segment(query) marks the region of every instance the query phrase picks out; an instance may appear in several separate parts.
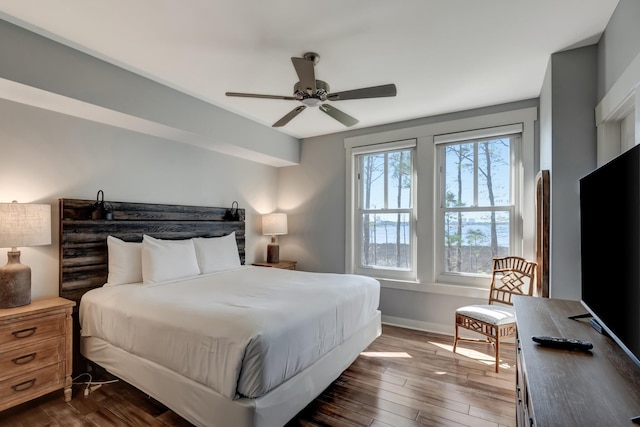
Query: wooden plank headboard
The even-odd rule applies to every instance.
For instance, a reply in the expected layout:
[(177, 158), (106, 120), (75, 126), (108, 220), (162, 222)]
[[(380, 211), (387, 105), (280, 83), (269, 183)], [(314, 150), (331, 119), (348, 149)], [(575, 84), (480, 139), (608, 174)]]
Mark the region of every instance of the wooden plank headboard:
[(113, 220), (91, 220), (91, 211), (95, 200), (72, 199), (59, 199), (60, 220), (59, 227), (59, 272), (60, 296), (76, 301), (88, 290), (101, 286), (106, 282), (108, 274), (107, 246), (106, 242), (107, 236), (111, 235), (126, 241), (142, 241), (143, 233), (157, 238), (177, 240), (198, 237), (220, 237), (235, 231), (241, 263), (245, 262), (245, 209), (236, 209), (240, 220), (226, 220), (225, 215), (230, 208), (119, 202), (110, 202), (113, 214)]

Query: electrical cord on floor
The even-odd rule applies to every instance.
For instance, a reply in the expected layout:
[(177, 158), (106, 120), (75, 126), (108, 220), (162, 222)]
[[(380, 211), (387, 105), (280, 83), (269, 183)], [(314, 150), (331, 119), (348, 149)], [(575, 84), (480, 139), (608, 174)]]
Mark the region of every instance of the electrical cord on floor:
[[(72, 384), (74, 385), (87, 384), (83, 392), (85, 397), (95, 390), (101, 387), (102, 385), (107, 384), (118, 382), (119, 380), (117, 379), (105, 381), (93, 381), (92, 375), (88, 373), (83, 373), (79, 375), (72, 379)], [(90, 380), (82, 382), (74, 382), (83, 376), (88, 376)]]

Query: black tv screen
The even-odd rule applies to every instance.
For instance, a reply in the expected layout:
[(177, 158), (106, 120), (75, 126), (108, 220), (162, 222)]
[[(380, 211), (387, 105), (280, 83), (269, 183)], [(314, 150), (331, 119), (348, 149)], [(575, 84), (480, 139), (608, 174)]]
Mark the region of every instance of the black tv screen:
[(623, 349), (640, 367), (640, 146), (636, 146), (600, 167), (580, 180), (581, 273), (582, 303), (598, 323)]

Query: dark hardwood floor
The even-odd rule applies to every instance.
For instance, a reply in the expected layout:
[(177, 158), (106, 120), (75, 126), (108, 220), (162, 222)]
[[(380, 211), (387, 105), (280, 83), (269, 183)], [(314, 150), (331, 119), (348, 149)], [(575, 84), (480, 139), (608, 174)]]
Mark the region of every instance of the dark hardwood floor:
[[(515, 345), (501, 344), (501, 365), (499, 375), (494, 372), (492, 349), (488, 344), (461, 343), (456, 354), (451, 353), (453, 337), (384, 325), (382, 335), (330, 386), (314, 401), (299, 413), (286, 427), (307, 426), (351, 427), (356, 426), (384, 427), (425, 426), (515, 426)], [(188, 422), (133, 387), (121, 381), (102, 386), (84, 398), (82, 391), (84, 386), (75, 386), (72, 401), (65, 404), (61, 390), (0, 413), (0, 427), (18, 427), (121, 426), (125, 427), (144, 426), (192, 426)]]

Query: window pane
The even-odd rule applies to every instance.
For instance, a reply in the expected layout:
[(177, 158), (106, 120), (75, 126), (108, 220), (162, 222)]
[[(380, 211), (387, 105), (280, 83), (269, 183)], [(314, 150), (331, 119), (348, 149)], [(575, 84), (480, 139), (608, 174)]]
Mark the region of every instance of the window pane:
[(474, 156), (472, 143), (449, 145), (445, 147), (445, 206), (449, 207), (470, 206), (474, 206)]
[(478, 175), (479, 179), (478, 192), (478, 206), (506, 206), (511, 204), (510, 197), (511, 193), (510, 182), (510, 148), (511, 138), (505, 136), (504, 138), (482, 141), (478, 142), (478, 162), (479, 168)]
[(410, 245), (411, 231), (410, 216), (406, 213), (394, 213), (392, 214), (364, 214), (362, 220), (363, 227), (362, 231), (361, 254), (361, 265), (367, 267), (377, 267), (407, 269), (411, 268)]
[(361, 207), (365, 209), (379, 209), (384, 208), (384, 187), (385, 183), (384, 176), (385, 153), (376, 154), (363, 155), (361, 159), (362, 163), (361, 168), (362, 172), (360, 181), (361, 189)]
[(505, 211), (465, 212), (453, 212), (449, 211), (444, 214), (444, 255), (444, 272), (479, 274), (490, 274), (492, 266), (492, 256), (504, 256), (510, 254), (510, 227), (509, 212)]
[(388, 208), (392, 209), (397, 208), (411, 208), (411, 198), (412, 162), (410, 149), (388, 153), (388, 169), (387, 173), (388, 199)]
[(412, 150), (395, 151), (365, 155), (361, 156), (361, 205), (362, 209), (384, 209), (411, 208), (412, 197), (411, 193), (412, 177)]

